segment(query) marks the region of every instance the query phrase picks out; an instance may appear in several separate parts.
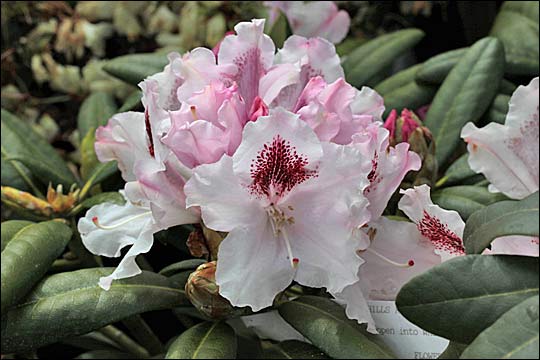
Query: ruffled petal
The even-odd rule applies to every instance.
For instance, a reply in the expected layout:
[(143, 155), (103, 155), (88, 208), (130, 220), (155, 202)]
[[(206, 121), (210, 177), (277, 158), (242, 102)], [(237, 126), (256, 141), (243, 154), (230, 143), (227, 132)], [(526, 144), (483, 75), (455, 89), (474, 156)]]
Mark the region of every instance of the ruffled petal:
[(149, 150), (149, 142), (147, 138), (145, 124), (145, 117), (143, 113), (133, 112), (127, 112), (114, 115), (109, 121), (107, 125), (99, 127), (96, 131), (96, 136), (95, 149), (98, 159), (102, 162), (116, 160), (119, 168), (125, 181), (131, 181), (136, 180), (133, 168), (136, 161), (153, 160)]
[(178, 87), (180, 87), (184, 80), (177, 71), (173, 70), (178, 67), (181, 62), (181, 55), (175, 52), (168, 53), (169, 64), (165, 66), (164, 71), (150, 76), (149, 79), (155, 80), (160, 85), (158, 86), (159, 92), (159, 102), (158, 100), (159, 107), (165, 110), (175, 110), (179, 109), (180, 105), (177, 94)]
[(265, 21), (264, 19), (255, 19), (250, 22), (241, 22), (235, 26), (236, 35), (232, 35), (226, 36), (221, 45), (218, 55), (218, 62), (220, 65), (231, 64), (236, 66), (238, 72), (230, 79), (237, 82), (241, 94), (248, 109), (251, 108), (254, 99), (259, 93), (259, 82), (261, 78), (268, 70), (271, 66), (273, 62), (275, 47), (270, 37), (263, 33)]
[(309, 37), (319, 36), (324, 38), (333, 43), (339, 43), (344, 39), (348, 32), (350, 25), (350, 18), (347, 12), (342, 10), (340, 12), (334, 2), (328, 1), (314, 1), (306, 3), (302, 1), (292, 1), (288, 7), (280, 7), (285, 13), (288, 19), (294, 34)]
[(370, 202), (369, 208), (373, 220), (381, 216), (391, 196), (399, 186), (407, 173), (412, 170), (416, 171), (420, 169), (421, 165), (421, 160), (418, 154), (408, 150), (410, 145), (406, 143), (401, 143), (395, 147), (390, 147), (388, 139), (389, 131), (375, 123), (369, 125), (365, 131), (353, 136), (353, 142), (361, 151), (365, 157), (372, 159), (372, 167), (368, 177), (370, 184), (364, 193)]
[(376, 325), (369, 308), (367, 301), (367, 290), (361, 278), (360, 280), (353, 284), (347, 286), (340, 292), (333, 294), (336, 302), (345, 307), (346, 316), (350, 319), (358, 320), (356, 321), (361, 324), (367, 323), (367, 331), (373, 334), (377, 334)]
[(314, 287), (325, 287), (332, 293), (341, 291), (344, 287), (357, 281), (357, 272), (362, 260), (355, 254), (360, 244), (356, 234), (357, 229), (369, 221), (369, 213), (367, 209), (367, 200), (361, 193), (368, 183), (365, 162), (359, 151), (350, 146), (344, 146), (328, 143), (323, 143), (324, 154), (321, 161), (317, 176), (297, 186), (279, 205), (284, 209), (288, 209), (287, 214), (295, 220), (286, 230), (290, 239), (293, 256), (299, 260), (295, 280), (304, 285)]
[(187, 207), (200, 206), (203, 220), (206, 226), (214, 230), (221, 231), (230, 231), (237, 227), (262, 222), (261, 218), (266, 218), (266, 214), (257, 201), (250, 198), (248, 193), (245, 188), (240, 185), (239, 180), (232, 171), (232, 159), (228, 156), (223, 156), (217, 163), (198, 166), (194, 171), (193, 175), (187, 183), (184, 188), (187, 197), (186, 202)]
[(527, 87), (520, 86), (514, 93), (510, 102), (510, 106), (505, 125), (494, 123), (489, 124), (480, 130), (473, 124), (468, 122), (462, 130), (461, 136), (468, 143), (469, 157), (469, 165), (474, 171), (483, 173), (491, 183), (490, 190), (494, 191), (498, 190), (513, 199), (523, 199), (539, 189), (539, 101), (538, 78), (534, 78)]
[(357, 91), (354, 99), (351, 105), (351, 110), (354, 115), (369, 115), (373, 116), (373, 121), (382, 121), (382, 116), (384, 112), (385, 108), (384, 103), (384, 99), (374, 90), (368, 87), (363, 86), (360, 91)]
[(278, 141), (280, 146), (289, 146), (290, 156), (294, 156), (293, 153), (305, 159), (305, 169), (310, 170), (315, 169), (322, 154), (322, 149), (320, 143), (315, 134), (307, 124), (299, 119), (298, 116), (281, 108), (271, 110), (269, 116), (261, 117), (255, 122), (250, 122), (244, 127), (243, 138), (242, 142), (233, 156), (233, 164), (234, 173), (240, 177), (242, 183), (248, 188), (254, 180), (252, 171), (257, 171), (257, 159), (266, 148), (273, 148), (266, 151), (274, 151), (273, 143)]
[(229, 300), (233, 306), (250, 306), (254, 312), (272, 305), (276, 295), (283, 290), (292, 282), (294, 271), (289, 262), (285, 243), (275, 238), (271, 228), (266, 219), (262, 219), (248, 227), (238, 227), (232, 230), (221, 243), (218, 254), (219, 259), (216, 272), (216, 282), (220, 288), (220, 294)]
[(300, 68), (295, 64), (278, 64), (269, 69), (269, 71), (261, 78), (259, 86), (259, 96), (261, 97), (265, 104), (271, 104), (284, 88), (298, 84), (300, 77)]
[(443, 209), (437, 205), (433, 204), (430, 198), (430, 188), (426, 184), (409, 189), (399, 191), (404, 195), (399, 201), (398, 206), (417, 226), (418, 229), (423, 236), (430, 240), (435, 248), (435, 252), (440, 255), (443, 261), (455, 256), (464, 255), (465, 253), (462, 237), (465, 224), (457, 212)]

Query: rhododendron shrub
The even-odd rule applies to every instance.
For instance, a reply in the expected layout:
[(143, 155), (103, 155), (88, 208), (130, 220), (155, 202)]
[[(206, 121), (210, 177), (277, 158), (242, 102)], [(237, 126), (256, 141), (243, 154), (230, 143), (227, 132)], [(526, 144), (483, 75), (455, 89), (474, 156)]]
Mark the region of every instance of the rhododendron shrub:
[[(263, 19), (245, 19), (204, 47), (115, 58), (103, 68), (109, 74), (137, 86), (136, 101), (90, 124), (80, 137), (80, 165), (67, 165), (53, 149), (13, 115), (2, 110), (2, 164), (14, 171), (7, 180), (20, 177), (28, 186), (22, 190), (2, 178), (2, 202), (21, 217), (2, 223), (2, 355), (32, 356), (63, 343), (97, 350), (83, 356), (194, 358), (279, 357), (386, 358), (441, 354), (450, 340), (447, 354), (466, 357), (537, 357), (538, 314), (538, 163), (539, 89), (538, 70), (515, 55), (512, 27), (501, 33), (500, 25), (518, 13), (532, 21), (522, 9), (505, 3), (491, 35), (466, 48), (425, 61), (388, 77), (387, 73), (424, 34), (417, 30), (401, 30), (366, 42), (353, 50), (335, 47), (348, 36), (352, 16), (333, 2), (267, 2), (260, 4)], [(91, 99), (81, 107), (80, 122), (99, 115), (106, 103)], [(157, 327), (155, 319), (172, 326)]]

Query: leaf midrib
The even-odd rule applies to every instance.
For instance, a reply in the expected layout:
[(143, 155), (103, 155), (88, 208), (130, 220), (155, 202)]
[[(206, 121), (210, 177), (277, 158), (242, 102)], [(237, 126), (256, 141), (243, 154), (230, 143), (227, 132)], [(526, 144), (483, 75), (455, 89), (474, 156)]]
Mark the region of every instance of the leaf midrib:
[(457, 299), (446, 299), (442, 301), (426, 302), (420, 303), (413, 305), (400, 305), (400, 308), (414, 308), (420, 306), (431, 305), (435, 305), (465, 301), (477, 300), (485, 298), (493, 298), (508, 295), (508, 296), (513, 295), (525, 294), (530, 292), (534, 292), (538, 293), (540, 288), (536, 288), (532, 288), (516, 291), (499, 293), (493, 294), (489, 294), (477, 296), (456, 298)]
[(315, 310), (345, 325), (349, 328), (357, 332), (365, 338), (378, 349), (379, 349), (381, 353), (387, 355), (387, 356), (391, 356), (393, 354), (389, 354), (376, 343), (370, 340), (363, 334), (345, 321), (336, 317), (332, 314), (315, 306), (307, 304), (303, 302), (299, 301), (295, 303)]
[(203, 345), (215, 328), (219, 323), (217, 322), (215, 322), (208, 330), (204, 337), (201, 340), (199, 344), (195, 350), (192, 357), (193, 359), (197, 358), (197, 356)]

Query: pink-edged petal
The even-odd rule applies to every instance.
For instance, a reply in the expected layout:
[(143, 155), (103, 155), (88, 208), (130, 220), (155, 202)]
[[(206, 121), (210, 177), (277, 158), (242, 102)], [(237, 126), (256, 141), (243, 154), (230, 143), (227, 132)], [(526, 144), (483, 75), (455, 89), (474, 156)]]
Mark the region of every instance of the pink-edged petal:
[(247, 120), (245, 104), (239, 99), (236, 97), (230, 100), (225, 100), (218, 112), (218, 121), (225, 126), (225, 135), (227, 142), (226, 154), (231, 155), (234, 153), (240, 144), (242, 137), (243, 128)]
[(218, 254), (219, 259), (216, 272), (216, 282), (220, 288), (220, 294), (227, 299), (235, 306), (249, 306), (255, 312), (272, 305), (276, 295), (283, 290), (292, 282), (294, 271), (289, 262), (285, 243), (275, 238), (269, 223), (263, 218), (247, 227), (238, 227), (229, 232), (226, 238), (221, 242)]
[(430, 240), (435, 248), (435, 252), (440, 255), (443, 261), (455, 256), (464, 255), (465, 253), (462, 237), (465, 224), (457, 212), (443, 209), (432, 203), (430, 196), (430, 188), (426, 184), (409, 189), (399, 191), (404, 195), (399, 201), (398, 206), (417, 226), (417, 228), (423, 236)]
[(158, 100), (159, 107), (165, 110), (176, 110), (181, 106), (177, 96), (178, 87), (181, 86), (184, 80), (174, 69), (179, 66), (178, 62), (181, 62), (181, 55), (175, 52), (168, 53), (169, 64), (165, 66), (164, 71), (151, 76), (150, 79), (157, 81), (159, 85), (159, 102)]
[(204, 48), (196, 48), (190, 52), (185, 54), (182, 58), (174, 64), (173, 70), (177, 75), (183, 79), (183, 83), (177, 88), (177, 95), (179, 102), (185, 101), (191, 97), (194, 92), (201, 91), (205, 86), (210, 84), (212, 81), (235, 76), (237, 69), (233, 64), (216, 64), (216, 59), (214, 54), (211, 50)]
[[(243, 185), (248, 187), (257, 182), (255, 177), (260, 176), (267, 177), (263, 173), (263, 161), (280, 161), (279, 164), (284, 166), (291, 165), (298, 159), (303, 159), (305, 163), (302, 168), (307, 171), (315, 169), (322, 154), (322, 148), (316, 135), (306, 123), (300, 120), (298, 116), (281, 108), (271, 110), (269, 116), (259, 118), (256, 122), (249, 122), (244, 128), (242, 142), (233, 156), (233, 166), (234, 172), (241, 180)], [(276, 151), (286, 151), (278, 157)], [(260, 155), (266, 156), (263, 160), (257, 161)], [(283, 163), (283, 159), (290, 159)]]
[(230, 231), (237, 227), (260, 222), (262, 218), (266, 218), (266, 213), (256, 200), (250, 198), (245, 188), (241, 186), (238, 179), (232, 171), (233, 162), (230, 156), (223, 156), (219, 161), (213, 164), (202, 165), (197, 167), (194, 171), (193, 175), (184, 187), (184, 191), (187, 197), (186, 202), (187, 207), (200, 206), (203, 220), (207, 227), (219, 231)]
[(331, 141), (339, 131), (341, 122), (338, 114), (326, 112), (323, 105), (313, 102), (303, 107), (297, 112), (300, 116), (313, 130), (321, 141)]
[[(536, 130), (530, 129), (536, 132), (536, 142), (526, 142), (527, 137), (518, 130), (501, 124), (491, 123), (481, 129), (470, 123), (466, 124), (461, 133), (462, 138), (468, 143), (469, 158), (469, 166), (476, 172), (483, 173), (491, 184), (490, 190), (497, 190), (514, 199), (522, 199), (538, 190), (538, 121), (536, 121)], [(536, 156), (536, 163), (533, 161)]]
[(353, 142), (362, 152), (364, 156), (371, 159), (372, 163), (372, 167), (368, 177), (371, 185), (363, 192), (370, 202), (369, 207), (373, 220), (380, 217), (385, 209), (390, 198), (395, 191), (399, 186), (407, 173), (412, 170), (419, 170), (421, 166), (421, 160), (418, 154), (408, 150), (410, 145), (406, 143), (399, 143), (395, 148), (389, 146), (388, 138), (389, 134), (388, 130), (375, 124), (372, 124), (367, 127), (366, 131), (353, 136)]
[(261, 78), (268, 70), (271, 66), (273, 62), (275, 47), (270, 37), (263, 33), (265, 21), (264, 19), (255, 19), (250, 22), (241, 22), (235, 26), (236, 35), (228, 35), (222, 42), (218, 55), (218, 63), (221, 65), (235, 65), (237, 69), (237, 73), (231, 77), (231, 81), (236, 81), (239, 87), (240, 93), (249, 109), (253, 101), (259, 92), (259, 82)]
[(182, 125), (173, 120), (172, 127), (165, 137), (163, 137), (162, 142), (167, 145), (181, 162), (188, 167), (192, 168), (202, 164), (214, 163), (218, 160), (227, 152), (228, 144), (224, 131), (210, 122), (202, 120), (197, 120), (187, 124)]
[[(375, 222), (368, 224), (373, 237), (368, 249), (362, 251), (360, 255), (366, 262), (360, 267), (359, 276), (365, 284), (367, 291), (368, 298), (372, 300), (394, 300), (401, 287), (413, 277), (420, 274), (441, 262), (440, 256), (435, 253), (435, 248), (428, 239), (419, 232), (415, 224), (404, 221), (396, 221), (381, 217)], [(397, 264), (392, 264), (389, 260)]]
[(461, 133), (461, 137), (468, 143), (469, 157), (469, 165), (474, 171), (483, 173), (491, 183), (490, 190), (499, 191), (511, 198), (522, 199), (539, 189), (539, 101), (538, 78), (534, 78), (527, 87), (521, 86), (515, 91), (510, 101), (510, 105), (505, 125), (492, 123), (479, 130), (473, 123), (466, 124)]
[(507, 236), (498, 238), (494, 240), (491, 244), (491, 249), (486, 253), (494, 255), (496, 254), (509, 255), (530, 256), (537, 257), (539, 256), (539, 237), (519, 236)]
[(346, 316), (350, 319), (357, 320), (358, 323), (362, 324), (367, 323), (367, 331), (373, 334), (377, 334), (376, 325), (369, 308), (367, 301), (367, 289), (362, 279), (358, 281), (346, 287), (340, 292), (333, 294), (336, 302), (345, 307)]
[(109, 121), (107, 125), (99, 127), (96, 131), (96, 136), (95, 149), (98, 159), (102, 162), (116, 160), (124, 180), (129, 181), (136, 180), (133, 169), (136, 161), (147, 160), (152, 159), (149, 149), (149, 142), (146, 134), (145, 117), (143, 113), (133, 112), (127, 112), (114, 115)]
[(374, 90), (368, 87), (363, 86), (360, 91), (357, 91), (354, 99), (351, 105), (351, 111), (356, 115), (369, 115), (373, 116), (373, 121), (381, 121), (385, 108), (384, 103), (384, 99)]
[(295, 280), (304, 285), (315, 287), (325, 287), (332, 293), (341, 291), (344, 287), (357, 281), (358, 266), (363, 262), (354, 252), (360, 244), (356, 233), (357, 229), (369, 221), (369, 213), (367, 209), (367, 199), (362, 195), (362, 191), (368, 183), (365, 162), (359, 151), (350, 146), (344, 146), (328, 143), (322, 143), (324, 152), (317, 176), (297, 186), (294, 191), (284, 198), (280, 205), (294, 221), (286, 230), (290, 239), (293, 256), (299, 260)]
[(348, 32), (350, 24), (350, 16), (344, 11), (338, 11), (337, 7), (334, 2), (328, 1), (315, 1), (306, 3), (302, 1), (293, 1), (290, 6), (284, 9), (294, 34), (296, 34), (307, 37), (321, 36), (334, 43), (337, 43), (344, 39)]
[(196, 223), (200, 221), (200, 217), (198, 213), (195, 209), (186, 209), (186, 202), (185, 195), (183, 191), (185, 181), (181, 174), (179, 162), (173, 157), (169, 157), (164, 163), (165, 169), (154, 168), (151, 164), (145, 163), (138, 164), (135, 169), (137, 176), (141, 194), (145, 198), (150, 202), (150, 207), (156, 225), (161, 229), (166, 229), (172, 226)]
[(294, 64), (278, 64), (269, 69), (269, 70), (261, 79), (259, 85), (259, 96), (261, 97), (265, 104), (271, 104), (284, 88), (298, 84), (300, 77), (300, 69), (298, 65)]

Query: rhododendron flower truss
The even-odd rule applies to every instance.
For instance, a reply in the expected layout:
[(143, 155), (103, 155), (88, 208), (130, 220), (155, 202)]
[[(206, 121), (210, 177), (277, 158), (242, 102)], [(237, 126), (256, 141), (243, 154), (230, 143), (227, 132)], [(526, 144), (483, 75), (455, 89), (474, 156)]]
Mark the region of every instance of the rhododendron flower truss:
[(321, 37), (326, 39), (333, 43), (338, 43), (342, 41), (348, 33), (350, 25), (350, 18), (348, 13), (343, 10), (339, 11), (335, 3), (331, 1), (312, 1), (308, 2), (300, 1), (266, 1), (265, 4), (270, 9), (269, 20), (273, 24), (276, 20), (280, 10), (285, 14), (294, 34), (309, 37)]
[(461, 135), (468, 144), (469, 156), (469, 165), (474, 171), (483, 173), (490, 182), (489, 190), (494, 191), (499, 191), (513, 199), (522, 199), (539, 190), (539, 78), (535, 77), (528, 86), (519, 86), (510, 99), (509, 108), (505, 124), (491, 123), (481, 129), (470, 123), (466, 124), (462, 131)]
[(368, 221), (367, 201), (361, 192), (368, 184), (367, 175), (371, 168), (371, 159), (365, 159), (355, 147), (320, 142), (311, 128), (291, 112), (278, 108), (256, 121), (246, 124), (240, 146), (233, 156), (223, 156), (217, 163), (198, 166), (185, 187), (188, 207), (200, 206), (203, 220), (206, 226), (214, 230), (230, 232), (220, 245), (216, 275), (221, 294), (236, 306), (249, 306), (255, 311), (271, 305), (275, 296), (294, 280), (303, 285), (314, 287), (325, 287), (331, 292), (337, 292), (357, 280), (357, 270), (362, 261), (355, 253), (358, 243), (358, 228)]

